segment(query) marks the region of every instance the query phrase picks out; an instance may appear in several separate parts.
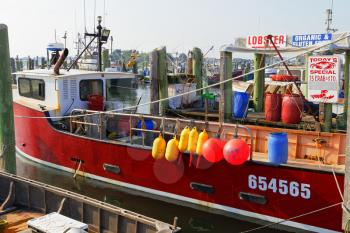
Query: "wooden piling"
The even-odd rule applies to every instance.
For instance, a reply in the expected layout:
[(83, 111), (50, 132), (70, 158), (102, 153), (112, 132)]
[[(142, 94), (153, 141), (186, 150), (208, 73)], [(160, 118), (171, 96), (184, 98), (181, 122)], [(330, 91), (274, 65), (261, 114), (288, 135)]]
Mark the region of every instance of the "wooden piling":
[[(151, 80), (150, 87), (150, 98), (151, 102), (153, 102), (159, 100), (159, 96), (158, 85), (159, 87), (158, 80), (158, 53), (156, 49), (151, 52), (151, 67), (150, 76)], [(150, 105), (150, 113), (151, 115), (158, 116), (159, 114), (159, 103), (157, 102)]]
[(188, 53), (186, 72), (186, 74), (191, 75), (193, 75), (193, 53), (194, 52), (190, 51)]
[[(159, 90), (159, 98), (162, 99), (168, 98), (168, 88), (167, 69), (167, 62), (166, 47), (162, 47), (158, 49), (158, 70)], [(168, 106), (168, 100), (166, 100), (160, 102), (160, 115), (163, 116), (165, 115), (167, 106)]]
[[(342, 229), (346, 229), (345, 228), (350, 220), (350, 213), (346, 210), (350, 210), (350, 124), (348, 124), (347, 123), (347, 132), (346, 141), (345, 146), (346, 144), (345, 166), (345, 171), (344, 192), (344, 197), (343, 204), (345, 208), (341, 208), (343, 209), (342, 222)], [(350, 122), (350, 117), (349, 108), (346, 106), (349, 102), (348, 97), (349, 99), (349, 93), (350, 89), (349, 84), (349, 64), (350, 52), (346, 51), (345, 57), (344, 76), (345, 85), (344, 88), (345, 93), (344, 112), (347, 118), (346, 117), (348, 123)]]
[(344, 72), (344, 119), (347, 119), (348, 109), (349, 99), (348, 101), (349, 95), (349, 86), (350, 74), (349, 70), (350, 62), (350, 51), (346, 51), (345, 54)]
[[(220, 122), (230, 122), (232, 118), (232, 81), (228, 81), (228, 82), (220, 84), (220, 99), (219, 110)], [(229, 52), (224, 51), (220, 52), (220, 82), (232, 78), (232, 53), (230, 52)]]
[[(196, 89), (199, 89), (203, 87), (203, 76), (202, 72), (203, 64), (203, 55), (201, 49), (200, 49), (196, 47), (192, 50), (193, 57), (192, 58), (193, 75), (195, 76), (196, 84)], [(197, 95), (201, 95), (203, 93), (202, 90), (197, 92)]]
[(255, 112), (261, 112), (263, 111), (264, 97), (265, 77), (265, 72), (264, 70), (258, 71), (256, 70), (265, 66), (265, 56), (262, 54), (255, 54), (254, 59), (254, 89), (253, 96), (254, 108)]
[(330, 103), (324, 103), (324, 120), (323, 131), (326, 132), (330, 132), (332, 128), (332, 104)]
[(8, 30), (6, 25), (0, 23), (0, 89), (1, 87), (0, 96), (0, 160), (2, 160), (2, 164), (4, 169), (8, 172), (15, 174), (16, 172), (15, 142), (14, 131), (14, 126), (12, 92), (12, 81), (10, 69), (10, 59), (8, 39)]

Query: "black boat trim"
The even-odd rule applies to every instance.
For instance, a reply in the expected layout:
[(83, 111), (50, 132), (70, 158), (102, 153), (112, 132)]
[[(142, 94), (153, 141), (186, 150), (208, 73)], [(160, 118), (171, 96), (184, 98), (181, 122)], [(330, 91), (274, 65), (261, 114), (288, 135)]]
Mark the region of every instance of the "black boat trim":
[(103, 166), (104, 170), (110, 172), (117, 174), (120, 174), (121, 171), (119, 166), (108, 164), (104, 163)]
[(239, 198), (242, 200), (258, 204), (263, 205), (265, 205), (267, 202), (267, 198), (264, 196), (256, 194), (248, 193), (244, 192), (240, 192), (239, 194)]
[(206, 193), (213, 194), (214, 192), (214, 187), (211, 185), (204, 184), (195, 182), (191, 182), (190, 185), (191, 189), (201, 192)]

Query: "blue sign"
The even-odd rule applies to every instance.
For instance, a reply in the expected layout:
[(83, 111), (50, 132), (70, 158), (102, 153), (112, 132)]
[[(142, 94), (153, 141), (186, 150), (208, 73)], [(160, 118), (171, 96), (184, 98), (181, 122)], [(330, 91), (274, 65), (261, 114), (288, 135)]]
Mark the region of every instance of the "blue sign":
[(306, 47), (314, 45), (321, 42), (328, 41), (332, 40), (332, 34), (330, 33), (327, 33), (323, 34), (316, 34), (298, 35), (293, 35), (292, 38), (292, 46), (295, 47)]

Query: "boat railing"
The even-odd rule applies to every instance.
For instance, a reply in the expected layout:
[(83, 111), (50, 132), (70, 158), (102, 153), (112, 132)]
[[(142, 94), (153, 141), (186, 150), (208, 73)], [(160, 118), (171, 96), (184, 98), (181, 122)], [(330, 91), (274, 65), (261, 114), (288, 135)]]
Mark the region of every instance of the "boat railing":
[[(89, 126), (85, 128), (97, 128), (96, 135), (86, 133), (84, 136), (91, 137), (110, 142), (115, 143), (115, 141), (145, 146), (151, 146), (156, 134), (161, 133), (169, 139), (176, 134), (178, 137), (182, 129), (187, 126), (193, 127), (196, 126), (198, 130), (206, 129), (210, 137), (216, 137), (219, 133), (221, 139), (228, 140), (237, 136), (246, 141), (250, 148), (250, 159), (259, 160), (267, 161), (268, 143), (268, 135), (275, 132), (284, 132), (288, 134), (288, 155), (290, 159), (302, 161), (303, 160), (313, 163), (315, 159), (324, 161), (323, 164), (330, 164), (339, 165), (344, 164), (345, 149), (346, 143), (345, 138), (346, 134), (307, 131), (303, 130), (285, 129), (274, 128), (254, 125), (246, 125), (208, 121), (196, 120), (185, 118), (176, 118), (119, 112), (113, 112), (109, 111), (103, 112), (81, 109), (76, 109), (72, 111), (71, 123), (76, 124)], [(108, 133), (112, 131), (108, 127), (108, 122), (114, 122), (114, 119), (117, 123), (122, 122), (122, 128), (120, 125), (112, 130), (117, 137), (109, 137)], [(321, 137), (326, 143), (320, 146), (314, 141)], [(154, 128), (147, 127), (146, 121), (153, 121)], [(71, 133), (75, 133), (74, 127), (70, 126)], [(85, 114), (89, 115), (85, 117)]]
[[(71, 111), (70, 126), (70, 132), (73, 133), (72, 123), (90, 126), (97, 127), (99, 135), (99, 139), (105, 139), (104, 132), (106, 119), (113, 117), (121, 117), (128, 118), (129, 124), (129, 141), (132, 145), (134, 141), (133, 137), (135, 132), (141, 132), (141, 145), (146, 146), (145, 139), (147, 133), (160, 133), (172, 136), (180, 134), (180, 129), (186, 126), (197, 126), (198, 129), (206, 129), (207, 132), (213, 136), (217, 135), (219, 131), (221, 137), (228, 140), (230, 136), (234, 136), (234, 132), (247, 139), (248, 144), (250, 144), (250, 154), (251, 160), (253, 155), (253, 147), (254, 139), (252, 131), (249, 127), (243, 125), (226, 123), (212, 122), (198, 120), (179, 118), (175, 118), (158, 116), (139, 114), (117, 112), (105, 111), (107, 112), (82, 109), (75, 109)], [(154, 121), (159, 127), (151, 129), (146, 129), (145, 119)], [(89, 117), (81, 116), (85, 114)]]

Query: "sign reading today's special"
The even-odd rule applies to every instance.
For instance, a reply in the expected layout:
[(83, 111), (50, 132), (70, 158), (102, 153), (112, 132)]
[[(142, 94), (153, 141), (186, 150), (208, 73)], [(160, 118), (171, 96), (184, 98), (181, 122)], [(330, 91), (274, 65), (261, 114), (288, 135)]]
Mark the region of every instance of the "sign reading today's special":
[(340, 87), (339, 83), (340, 75), (340, 60), (338, 56), (310, 56), (308, 59), (308, 100), (313, 102), (334, 103), (338, 102), (338, 95)]

